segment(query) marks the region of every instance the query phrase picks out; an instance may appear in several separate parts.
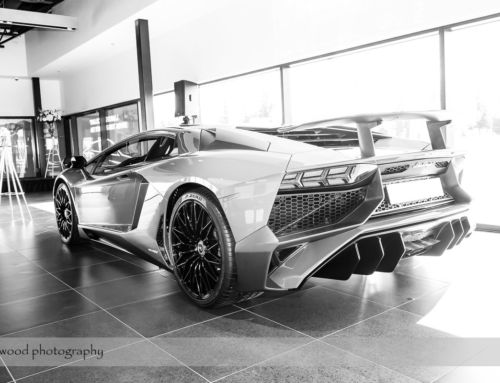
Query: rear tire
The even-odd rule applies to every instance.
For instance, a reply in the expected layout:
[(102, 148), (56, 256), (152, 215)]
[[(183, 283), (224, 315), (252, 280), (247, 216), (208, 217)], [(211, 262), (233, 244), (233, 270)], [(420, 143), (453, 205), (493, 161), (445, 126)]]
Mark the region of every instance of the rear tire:
[(231, 304), (254, 297), (258, 292), (240, 293), (237, 289), (237, 274), (234, 249), (235, 243), (230, 227), (217, 200), (207, 191), (203, 189), (195, 189), (183, 193), (176, 202), (172, 210), (168, 232), (169, 251), (173, 262), (173, 271), (180, 287), (190, 299), (200, 307), (219, 307)]
[(78, 221), (72, 198), (68, 188), (66, 184), (62, 183), (57, 186), (54, 198), (54, 203), (56, 215), (56, 221), (61, 240), (64, 244), (73, 244), (79, 242), (80, 238), (78, 230)]

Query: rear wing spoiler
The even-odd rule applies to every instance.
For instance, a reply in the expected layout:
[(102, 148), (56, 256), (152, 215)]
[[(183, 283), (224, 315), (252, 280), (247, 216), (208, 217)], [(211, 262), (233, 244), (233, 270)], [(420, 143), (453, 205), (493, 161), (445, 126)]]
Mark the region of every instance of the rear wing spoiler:
[(451, 122), (446, 111), (405, 112), (372, 114), (366, 114), (328, 119), (291, 126), (285, 126), (278, 128), (278, 132), (283, 133), (301, 129), (312, 129), (322, 127), (326, 125), (335, 126), (355, 125), (357, 129), (360, 149), (362, 157), (370, 157), (375, 156), (375, 149), (372, 129), (380, 125), (385, 121), (404, 120), (410, 120), (417, 119), (426, 121), (427, 126), (433, 150), (446, 149), (445, 139), (441, 128), (447, 125)]

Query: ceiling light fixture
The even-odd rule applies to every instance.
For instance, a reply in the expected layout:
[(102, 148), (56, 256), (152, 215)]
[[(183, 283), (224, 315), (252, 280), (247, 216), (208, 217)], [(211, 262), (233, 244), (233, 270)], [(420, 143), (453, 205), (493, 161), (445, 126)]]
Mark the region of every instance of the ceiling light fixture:
[(3, 8), (0, 8), (0, 26), (4, 25), (11, 26), (21, 26), (33, 28), (37, 28), (59, 30), (76, 30), (76, 26), (77, 22), (75, 17), (51, 14), (36, 12), (16, 10)]

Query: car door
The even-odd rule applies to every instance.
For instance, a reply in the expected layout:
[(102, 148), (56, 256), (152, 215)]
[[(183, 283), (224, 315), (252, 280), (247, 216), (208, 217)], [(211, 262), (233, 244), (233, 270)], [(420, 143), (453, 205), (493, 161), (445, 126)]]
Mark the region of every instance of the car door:
[(148, 151), (158, 138), (147, 136), (133, 138), (117, 145), (101, 155), (91, 169), (87, 181), (75, 187), (75, 196), (80, 224), (99, 228), (126, 232), (133, 229), (137, 224), (148, 185), (146, 180), (134, 171), (143, 166), (147, 157)]

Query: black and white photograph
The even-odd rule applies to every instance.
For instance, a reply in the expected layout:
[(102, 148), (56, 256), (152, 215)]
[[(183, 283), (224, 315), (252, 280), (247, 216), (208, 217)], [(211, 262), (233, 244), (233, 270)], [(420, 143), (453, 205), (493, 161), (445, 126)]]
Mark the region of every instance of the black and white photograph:
[(89, 0), (0, 0), (0, 383), (171, 383), (337, 382), (362, 383), (500, 383), (500, 170), (500, 3), (496, 0)]

